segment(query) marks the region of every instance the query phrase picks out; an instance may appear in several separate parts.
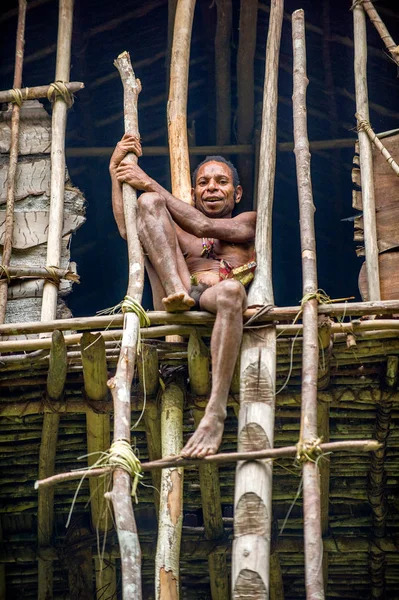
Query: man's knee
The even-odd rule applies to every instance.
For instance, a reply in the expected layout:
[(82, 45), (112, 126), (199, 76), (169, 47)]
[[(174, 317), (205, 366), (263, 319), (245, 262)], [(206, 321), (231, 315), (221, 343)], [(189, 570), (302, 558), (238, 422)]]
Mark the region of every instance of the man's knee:
[(156, 192), (144, 192), (138, 199), (138, 206), (139, 214), (141, 218), (145, 217), (147, 215), (159, 210), (161, 208), (166, 206), (166, 202), (163, 196)]
[(217, 298), (217, 307), (223, 310), (243, 310), (246, 305), (246, 294), (244, 286), (238, 281), (232, 279), (228, 279), (218, 283), (219, 286)]

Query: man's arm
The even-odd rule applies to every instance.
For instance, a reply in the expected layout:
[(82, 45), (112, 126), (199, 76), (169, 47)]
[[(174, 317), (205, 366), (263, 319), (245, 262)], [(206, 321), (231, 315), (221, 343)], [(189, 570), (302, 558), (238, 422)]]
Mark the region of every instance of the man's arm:
[(138, 156), (138, 157), (142, 155), (140, 143), (138, 139), (130, 134), (125, 134), (122, 139), (117, 145), (110, 160), (109, 169), (112, 186), (112, 205), (114, 217), (120, 234), (123, 239), (127, 239), (125, 220), (124, 216), (123, 201), (122, 184), (118, 179), (116, 173), (118, 167), (128, 152), (132, 152)]
[(147, 192), (156, 192), (165, 198), (168, 209), (173, 219), (183, 230), (200, 238), (205, 237), (215, 238), (234, 243), (244, 243), (255, 239), (256, 212), (247, 212), (230, 219), (211, 219), (192, 206), (178, 199), (150, 177), (137, 165), (122, 162), (117, 170), (117, 177), (119, 181), (128, 183), (135, 188)]

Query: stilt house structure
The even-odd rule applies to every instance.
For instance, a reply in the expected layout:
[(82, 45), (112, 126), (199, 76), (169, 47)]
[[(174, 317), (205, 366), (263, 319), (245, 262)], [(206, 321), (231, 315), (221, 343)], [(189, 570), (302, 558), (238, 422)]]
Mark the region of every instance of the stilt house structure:
[[(398, 81), (399, 49), (391, 35), (399, 34), (399, 17), (391, 2), (351, 1), (267, 0), (151, 0), (126, 3), (20, 0), (4, 10), (0, 20), (4, 43), (0, 91), (0, 454), (0, 599), (197, 600), (399, 599), (398, 509), (399, 505), (398, 369), (399, 359), (399, 142)], [(190, 169), (206, 154), (223, 154), (236, 162), (243, 184), (245, 210), (258, 209), (256, 247), (258, 267), (249, 295), (241, 354), (232, 382), (221, 453), (198, 462), (181, 459), (180, 450), (200, 419), (208, 398), (212, 371), (209, 342), (214, 316), (204, 312), (170, 313), (153, 311), (144, 283), (144, 260), (136, 231), (136, 191), (124, 186), (124, 206), (128, 232), (127, 253), (112, 221), (107, 165), (112, 148), (124, 130), (142, 135), (144, 155), (140, 163), (152, 174), (184, 201), (190, 202)], [(356, 251), (364, 260), (361, 270), (347, 236), (352, 225), (350, 201), (352, 186)], [(122, 300), (122, 312), (99, 315), (95, 311)], [(360, 269), (359, 297), (354, 269)]]

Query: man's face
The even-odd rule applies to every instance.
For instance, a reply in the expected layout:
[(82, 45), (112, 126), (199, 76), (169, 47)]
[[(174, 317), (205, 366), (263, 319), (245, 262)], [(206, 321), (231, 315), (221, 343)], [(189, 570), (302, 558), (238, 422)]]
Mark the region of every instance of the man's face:
[(196, 208), (210, 218), (227, 218), (231, 217), (235, 203), (240, 201), (242, 193), (242, 189), (240, 185), (235, 189), (233, 183), (233, 176), (230, 168), (226, 164), (214, 161), (210, 161), (201, 166), (197, 174), (193, 196)]

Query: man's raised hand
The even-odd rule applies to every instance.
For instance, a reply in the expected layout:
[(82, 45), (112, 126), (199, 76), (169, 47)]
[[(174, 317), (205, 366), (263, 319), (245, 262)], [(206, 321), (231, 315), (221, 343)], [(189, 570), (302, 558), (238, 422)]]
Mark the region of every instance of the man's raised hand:
[(111, 158), (109, 168), (112, 175), (116, 170), (125, 157), (129, 152), (133, 153), (138, 157), (142, 156), (142, 150), (140, 141), (138, 137), (133, 135), (127, 132), (118, 143), (116, 146)]
[(117, 180), (121, 183), (126, 183), (128, 184), (137, 190), (144, 191), (152, 191), (151, 185), (155, 182), (136, 164), (122, 161), (116, 169), (115, 172)]

